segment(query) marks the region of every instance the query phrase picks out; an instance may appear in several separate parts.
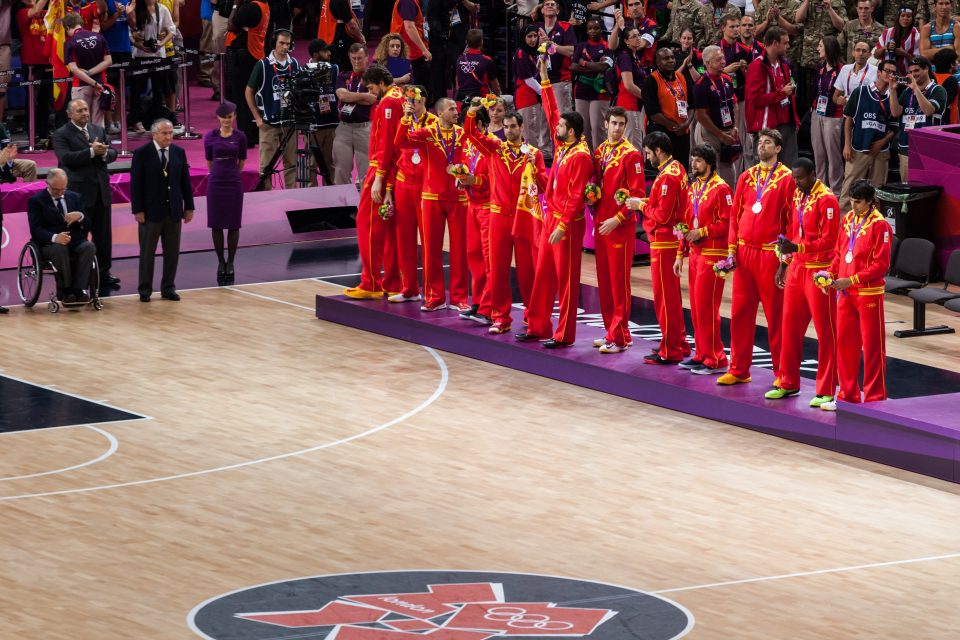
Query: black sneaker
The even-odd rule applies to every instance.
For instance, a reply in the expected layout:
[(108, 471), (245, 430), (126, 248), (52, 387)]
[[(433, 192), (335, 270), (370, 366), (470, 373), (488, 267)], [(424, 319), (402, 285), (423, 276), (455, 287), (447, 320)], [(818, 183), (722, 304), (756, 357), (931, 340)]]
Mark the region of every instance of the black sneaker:
[(469, 317), (469, 319), (483, 326), (490, 326), (494, 323), (491, 318), (483, 314), (476, 313)]
[(468, 310), (462, 311), (459, 315), (460, 319), (470, 320), (476, 315), (480, 305), (473, 305)]
[(678, 364), (679, 368), (690, 370), (702, 366), (701, 362), (695, 360), (695, 359), (691, 357), (683, 360)]

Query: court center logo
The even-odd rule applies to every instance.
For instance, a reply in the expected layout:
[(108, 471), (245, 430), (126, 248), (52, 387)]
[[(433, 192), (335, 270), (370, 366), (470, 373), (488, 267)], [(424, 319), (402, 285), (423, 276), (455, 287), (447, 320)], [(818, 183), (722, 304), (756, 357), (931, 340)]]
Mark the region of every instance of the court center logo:
[(693, 626), (693, 617), (685, 608), (662, 597), (614, 585), (560, 577), (513, 573), (457, 571), (393, 571), (316, 576), (250, 587), (213, 598), (197, 606), (188, 616), (188, 624), (198, 636), (211, 640), (275, 640), (308, 638), (318, 640), (489, 640), (493, 638), (573, 638), (587, 640), (669, 640), (685, 636)]

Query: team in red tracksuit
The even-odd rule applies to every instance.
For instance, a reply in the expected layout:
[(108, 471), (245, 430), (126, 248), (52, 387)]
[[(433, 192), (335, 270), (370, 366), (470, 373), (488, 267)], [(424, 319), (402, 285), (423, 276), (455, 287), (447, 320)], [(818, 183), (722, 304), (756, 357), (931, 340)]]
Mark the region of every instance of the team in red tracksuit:
[(385, 291), (398, 292), (401, 288), (399, 268), (397, 264), (394, 225), (393, 218), (384, 221), (379, 214), (380, 204), (373, 201), (371, 193), (376, 178), (380, 178), (385, 196), (388, 176), (393, 171), (394, 155), (394, 142), (400, 121), (403, 116), (403, 92), (398, 86), (391, 85), (372, 111), (371, 118), (372, 122), (370, 140), (370, 164), (362, 186), (356, 219), (358, 244), (361, 261), (361, 279), (358, 286), (344, 291), (347, 296), (358, 298), (381, 298)]
[(489, 272), (489, 226), (490, 208), (489, 163), (487, 155), (467, 139), (465, 143), (465, 151), (466, 163), (475, 181), (473, 185), (466, 188), (468, 200), (467, 217), (467, 258), (471, 281), (471, 297), (472, 305), (478, 314), (489, 318), (491, 311), (490, 293), (488, 288)]
[(728, 364), (720, 333), (720, 307), (725, 281), (713, 271), (713, 265), (727, 256), (727, 244), (729, 225), (733, 201), (733, 191), (715, 171), (708, 177), (697, 178), (690, 186), (689, 201), (684, 221), (692, 232), (700, 238), (693, 242), (684, 241), (678, 254), (678, 258), (688, 251), (690, 259), (688, 274), (690, 304), (695, 344), (694, 361), (712, 370), (725, 368)]
[(527, 212), (517, 212), (521, 180), (527, 161), (527, 156), (523, 149), (527, 147), (534, 154), (538, 189), (542, 193), (546, 186), (547, 176), (542, 155), (540, 151), (521, 142), (513, 143), (485, 135), (477, 128), (475, 114), (468, 111), (464, 125), (469, 140), (486, 154), (489, 162), (489, 185), (491, 202), (489, 225), (489, 255), (490, 271), (488, 281), (491, 303), (490, 318), (494, 321), (491, 333), (502, 333), (510, 330), (512, 298), (510, 279), (511, 263), (516, 249), (516, 270), (522, 298), (525, 305), (529, 308), (534, 276), (533, 244), (515, 236), (518, 216), (525, 216), (532, 219), (522, 223), (531, 226), (534, 221)]
[(890, 266), (891, 228), (877, 208), (871, 208), (866, 215), (857, 216), (853, 210), (846, 214), (841, 224), (832, 265), (829, 269), (835, 279), (848, 278), (853, 282), (850, 287), (840, 292), (837, 307), (839, 399), (855, 403), (861, 400), (858, 378), (860, 357), (862, 352), (864, 364), (863, 400), (868, 402), (886, 399), (885, 376), (884, 277)]
[[(392, 191), (394, 199), (394, 221), (398, 260), (401, 279), (400, 298), (392, 297), (390, 301), (419, 300), (418, 267), (418, 230), (422, 236), (422, 202), (421, 198), (424, 169), (424, 158), (418, 149), (403, 149), (396, 147), (395, 152), (396, 161), (395, 169), (387, 186), (388, 191)], [(433, 126), (437, 119), (433, 113), (425, 112), (423, 116), (410, 124), (415, 130)]]
[(833, 397), (837, 384), (836, 355), (836, 303), (834, 295), (825, 295), (814, 283), (812, 274), (829, 268), (833, 260), (840, 220), (840, 210), (837, 196), (817, 179), (808, 195), (798, 188), (791, 204), (787, 238), (798, 247), (787, 272), (784, 294), (781, 353), (779, 372), (779, 388), (786, 390), (800, 389), (800, 372), (804, 335), (812, 317), (818, 340), (818, 369), (816, 383), (816, 395)]
[[(612, 143), (609, 139), (600, 144), (594, 152), (595, 171), (601, 190), (601, 197), (594, 210), (596, 268), (602, 318), (607, 332), (603, 351), (617, 352), (627, 347), (633, 340), (628, 328), (631, 308), (631, 289), (630, 278), (634, 252), (636, 229), (636, 218), (633, 211), (628, 209), (625, 204), (618, 204), (615, 195), (620, 188), (627, 192), (627, 197), (643, 197), (645, 193), (644, 170), (644, 159), (640, 151), (624, 138)], [(621, 223), (606, 236), (598, 231), (604, 222), (615, 216)], [(616, 345), (617, 349), (610, 349), (611, 344)]]
[(643, 227), (647, 234), (650, 247), (650, 263), (655, 311), (662, 337), (655, 355), (645, 357), (645, 362), (658, 364), (679, 362), (691, 352), (687, 339), (681, 295), (680, 280), (673, 270), (673, 264), (680, 245), (673, 228), (683, 220), (688, 204), (688, 180), (686, 171), (680, 162), (670, 157), (658, 166), (659, 172), (651, 188), (649, 198), (641, 207)]
[[(779, 262), (774, 250), (779, 235), (785, 233), (788, 213), (796, 187), (791, 170), (778, 161), (773, 167), (765, 167), (761, 162), (740, 175), (735, 193), (728, 239), (728, 252), (735, 257), (736, 270), (734, 276), (731, 321), (731, 359), (729, 372), (718, 379), (718, 384), (732, 384), (749, 381), (753, 357), (754, 339), (758, 307), (761, 303), (767, 322), (769, 343), (775, 375), (779, 378), (783, 293), (774, 281)], [(754, 212), (759, 201), (760, 213)]]
[(468, 284), (469, 276), (467, 264), (466, 207), (467, 197), (464, 191), (458, 189), (455, 178), (447, 169), (453, 165), (466, 163), (463, 147), (465, 136), (462, 128), (455, 125), (449, 129), (443, 129), (439, 118), (426, 128), (410, 131), (409, 126), (413, 120), (405, 116), (397, 133), (396, 144), (402, 147), (417, 147), (423, 156), (424, 175), (422, 196), (424, 285), (424, 303), (421, 307), (425, 312), (445, 308), (447, 300), (443, 272), (443, 244), (445, 227), (449, 229), (450, 288), (450, 306), (462, 310), (468, 309)]
[[(554, 157), (546, 188), (543, 230), (537, 260), (535, 281), (527, 314), (528, 328), (526, 333), (517, 335), (518, 339), (553, 338), (545, 343), (547, 347), (568, 346), (576, 340), (576, 319), (580, 289), (581, 258), (585, 221), (585, 204), (584, 189), (593, 177), (593, 157), (582, 137), (578, 140), (556, 144)], [(543, 105), (551, 131), (556, 131), (560, 117), (553, 89), (549, 80), (541, 80)], [(557, 328), (553, 333), (552, 316), (554, 301), (559, 294), (559, 316)], [(557, 243), (548, 242), (556, 230), (561, 237)]]

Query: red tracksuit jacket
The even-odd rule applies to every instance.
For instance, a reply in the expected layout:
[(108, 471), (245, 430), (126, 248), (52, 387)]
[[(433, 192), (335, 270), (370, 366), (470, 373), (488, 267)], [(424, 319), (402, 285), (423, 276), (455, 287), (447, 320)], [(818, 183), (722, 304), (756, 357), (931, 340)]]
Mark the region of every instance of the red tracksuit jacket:
[(701, 240), (693, 244), (683, 241), (677, 255), (691, 252), (716, 257), (727, 256), (727, 239), (733, 201), (732, 189), (715, 173), (707, 180), (697, 179), (690, 186), (688, 205), (683, 219), (690, 229), (700, 228)]
[[(545, 199), (549, 213), (558, 219), (558, 228), (565, 232), (572, 222), (584, 218), (585, 206), (584, 189), (593, 177), (593, 163), (592, 156), (585, 142), (581, 140), (570, 144), (566, 144), (555, 149), (554, 160), (546, 189)], [(543, 105), (551, 132), (555, 131), (559, 121), (559, 114), (555, 97), (551, 83), (541, 81)]]
[[(420, 186), (422, 185), (425, 163), (425, 159), (421, 152), (419, 164), (414, 164), (413, 160), (414, 154), (419, 150), (412, 148), (402, 148), (394, 145), (394, 165), (387, 181), (388, 189), (394, 190), (396, 183)], [(438, 119), (436, 115), (426, 112), (420, 122), (413, 125), (416, 130), (431, 126)]]
[(649, 199), (641, 210), (643, 214), (643, 227), (648, 235), (649, 243), (675, 241), (674, 228), (683, 218), (689, 203), (688, 184), (687, 174), (681, 163), (673, 158), (660, 167), (660, 171), (651, 189)]
[(776, 243), (778, 236), (786, 232), (786, 223), (796, 186), (790, 169), (779, 162), (775, 167), (761, 199), (762, 209), (758, 215), (751, 210), (755, 202), (758, 188), (758, 176), (761, 186), (767, 178), (767, 171), (759, 164), (752, 167), (740, 175), (734, 197), (733, 209), (728, 237), (728, 249), (731, 253), (735, 251), (738, 244), (760, 248)]
[(387, 178), (394, 169), (395, 156), (394, 149), (395, 141), (400, 122), (403, 117), (404, 110), (403, 106), (404, 102), (402, 90), (394, 84), (387, 91), (372, 111), (372, 120), (370, 141), (369, 166), (376, 169), (376, 175), (383, 178)]
[[(448, 172), (449, 164), (466, 164), (463, 144), (466, 139), (462, 128), (456, 125), (450, 130), (442, 130), (438, 119), (428, 127), (409, 132), (410, 119), (404, 118), (396, 133), (396, 144), (402, 148), (417, 147), (423, 157), (424, 174), (422, 199), (426, 200), (459, 201), (466, 202), (467, 198), (465, 192), (458, 189), (455, 184), (455, 177)], [(451, 162), (443, 145), (448, 149), (453, 145), (453, 156)]]
[(601, 198), (595, 209), (595, 226), (614, 216), (619, 217), (621, 224), (634, 216), (633, 212), (624, 205), (616, 203), (615, 194), (618, 189), (626, 189), (631, 197), (643, 197), (645, 193), (644, 168), (644, 160), (642, 154), (630, 143), (624, 139), (613, 146), (608, 140), (600, 144), (594, 153), (595, 173), (601, 181)]
[[(880, 212), (873, 208), (861, 221), (857, 219), (852, 210), (845, 215), (838, 234), (835, 254), (829, 271), (837, 278), (850, 278), (853, 283), (851, 290), (860, 293), (878, 293), (882, 295), (885, 282), (885, 276), (890, 266), (891, 232), (890, 226)], [(852, 250), (853, 258), (851, 263), (846, 263), (846, 255), (850, 249), (850, 237), (853, 232), (857, 232)]]
[(466, 163), (471, 173), (476, 179), (475, 184), (465, 190), (471, 205), (479, 207), (490, 204), (489, 161), (488, 155), (482, 151), (467, 138), (465, 142), (465, 151)]
[[(827, 268), (832, 261), (840, 222), (840, 210), (837, 197), (817, 179), (808, 197), (797, 188), (791, 205), (787, 237), (799, 248), (793, 259), (812, 268)], [(801, 213), (803, 217), (803, 234), (800, 233), (800, 217)]]

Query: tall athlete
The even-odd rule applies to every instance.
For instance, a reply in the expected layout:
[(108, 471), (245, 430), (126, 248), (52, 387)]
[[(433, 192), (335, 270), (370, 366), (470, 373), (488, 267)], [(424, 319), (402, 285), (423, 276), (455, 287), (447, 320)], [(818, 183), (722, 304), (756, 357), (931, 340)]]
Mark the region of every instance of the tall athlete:
[[(543, 347), (550, 349), (571, 346), (575, 340), (577, 304), (579, 298), (582, 244), (585, 226), (585, 204), (584, 191), (593, 176), (593, 158), (583, 138), (584, 125), (582, 116), (574, 111), (560, 114), (548, 74), (546, 57), (542, 55), (538, 62), (543, 93), (543, 105), (549, 124), (555, 135), (555, 152), (546, 191), (543, 230), (530, 306), (527, 313), (528, 323), (527, 332), (516, 334), (516, 340), (527, 341), (544, 339)], [(552, 332), (552, 315), (554, 299), (559, 292), (559, 318), (556, 331)]]
[(765, 128), (757, 134), (757, 151), (760, 162), (740, 175), (736, 188), (728, 238), (728, 252), (737, 267), (734, 279), (731, 318), (731, 361), (729, 371), (718, 379), (718, 384), (727, 385), (751, 382), (750, 369), (752, 362), (758, 306), (762, 304), (767, 323), (769, 344), (775, 374), (779, 379), (783, 293), (774, 280), (779, 262), (774, 250), (778, 237), (786, 232), (787, 216), (796, 187), (791, 171), (777, 160), (783, 144), (780, 132)]
[(621, 107), (611, 107), (607, 112), (604, 123), (608, 138), (599, 145), (594, 153), (595, 171), (601, 191), (601, 197), (594, 212), (594, 222), (597, 227), (596, 238), (596, 263), (601, 312), (607, 333), (606, 338), (595, 341), (601, 353), (620, 353), (633, 343), (628, 328), (631, 305), (630, 273), (634, 254), (636, 219), (633, 211), (627, 208), (625, 199), (622, 204), (616, 200), (618, 190), (626, 191), (625, 198), (645, 195), (643, 165), (644, 159), (640, 151), (624, 138), (628, 121), (627, 112)]
[(466, 210), (467, 198), (465, 193), (459, 189), (452, 171), (454, 166), (465, 163), (463, 145), (465, 138), (462, 128), (456, 125), (458, 117), (456, 103), (448, 98), (442, 98), (436, 102), (437, 121), (429, 127), (411, 131), (409, 125), (413, 122), (414, 106), (408, 103), (404, 105), (404, 115), (396, 137), (397, 145), (406, 148), (417, 148), (423, 156), (424, 176), (422, 197), (424, 285), (424, 302), (420, 310), (430, 312), (446, 308), (447, 302), (443, 269), (443, 244), (445, 227), (449, 229), (450, 283), (450, 307), (462, 312), (470, 309), (467, 290), (469, 277), (467, 263)]
[(688, 180), (686, 170), (672, 155), (672, 144), (668, 134), (656, 130), (645, 137), (643, 143), (645, 157), (659, 172), (651, 188), (649, 199), (631, 199), (630, 208), (639, 208), (643, 216), (643, 227), (647, 234), (650, 247), (651, 275), (655, 310), (662, 337), (657, 349), (644, 357), (645, 364), (678, 364), (691, 352), (687, 342), (679, 278), (672, 269), (679, 244), (673, 228), (683, 220), (688, 204)]
[[(422, 236), (422, 202), (421, 198), (424, 170), (424, 158), (418, 148), (404, 149), (395, 146), (395, 167), (387, 186), (387, 197), (394, 206), (394, 221), (397, 252), (401, 281), (400, 292), (390, 296), (388, 300), (395, 303), (421, 301), (418, 279), (418, 229)], [(437, 117), (426, 110), (426, 89), (417, 85), (407, 85), (404, 98), (414, 106), (414, 113), (409, 126), (416, 130), (434, 127)], [(408, 97), (408, 92), (414, 95)]]
[(727, 256), (727, 240), (734, 193), (717, 172), (718, 160), (717, 151), (707, 144), (694, 147), (691, 151), (691, 175), (694, 179), (690, 186), (689, 203), (684, 220), (688, 227), (674, 265), (674, 272), (679, 277), (682, 272), (684, 252), (690, 255), (688, 277), (691, 314), (694, 330), (695, 354), (678, 365), (694, 374), (712, 375), (724, 372), (729, 364), (720, 335), (720, 307), (725, 281), (713, 271), (713, 265)]
[(826, 295), (814, 284), (813, 273), (829, 268), (833, 260), (840, 220), (840, 208), (836, 195), (817, 179), (813, 162), (806, 158), (800, 158), (793, 164), (793, 175), (797, 188), (791, 204), (786, 239), (780, 241), (781, 254), (793, 254), (793, 261), (788, 265), (781, 263), (775, 277), (776, 285), (784, 290), (781, 354), (779, 372), (779, 385), (765, 394), (766, 399), (779, 399), (799, 394), (800, 370), (804, 335), (812, 317), (818, 340), (818, 368), (815, 397), (809, 402), (811, 407), (819, 408), (823, 403), (832, 401), (837, 384), (836, 359), (836, 301), (834, 295)]
[[(832, 287), (839, 292), (837, 307), (839, 399), (854, 403), (862, 401), (858, 378), (861, 353), (864, 361), (863, 401), (868, 402), (886, 399), (885, 374), (884, 276), (890, 267), (891, 227), (876, 207), (875, 189), (866, 179), (853, 184), (850, 193), (852, 210), (845, 215), (841, 224), (832, 265), (830, 271), (835, 277)], [(836, 410), (836, 401), (822, 403), (821, 410)]]
[[(547, 186), (547, 176), (541, 151), (523, 142), (523, 118), (518, 112), (508, 112), (503, 119), (503, 129), (506, 140), (502, 141), (483, 134), (476, 124), (476, 116), (480, 105), (471, 105), (467, 113), (464, 126), (469, 140), (488, 155), (491, 201), (489, 228), (489, 254), (490, 268), (488, 287), (490, 292), (492, 325), (488, 332), (495, 334), (510, 332), (512, 323), (511, 315), (512, 297), (510, 281), (510, 270), (515, 248), (517, 277), (524, 304), (529, 308), (534, 276), (533, 246), (516, 236), (519, 216), (531, 217), (529, 213), (517, 210), (522, 176), (527, 165), (533, 165), (538, 192), (542, 193)], [(523, 220), (524, 224), (532, 227), (534, 220)]]
[[(459, 314), (462, 319), (471, 320), (485, 326), (490, 326), (491, 303), (488, 285), (489, 275), (489, 225), (490, 209), (489, 160), (488, 155), (467, 138), (464, 143), (466, 163), (470, 171), (468, 175), (460, 178), (459, 182), (465, 189), (468, 197), (467, 218), (467, 257), (471, 286), (471, 308)], [(490, 120), (487, 110), (482, 108), (476, 115), (475, 122), (481, 134), (485, 134)]]
[[(371, 65), (364, 74), (364, 82), (369, 92), (378, 97), (378, 103), (371, 113), (370, 163), (361, 191), (356, 220), (358, 244), (361, 260), (361, 280), (357, 287), (344, 290), (347, 296), (358, 299), (378, 299), (384, 296), (385, 291), (399, 291), (401, 287), (399, 269), (396, 264), (394, 248), (393, 259), (387, 261), (385, 274), (385, 249), (393, 224), (392, 219), (384, 220), (379, 214), (379, 208), (386, 198), (385, 190), (388, 175), (393, 170), (395, 137), (403, 113), (404, 103), (401, 89), (393, 84), (393, 77), (385, 67), (378, 65)], [(390, 246), (394, 244), (391, 237)]]

